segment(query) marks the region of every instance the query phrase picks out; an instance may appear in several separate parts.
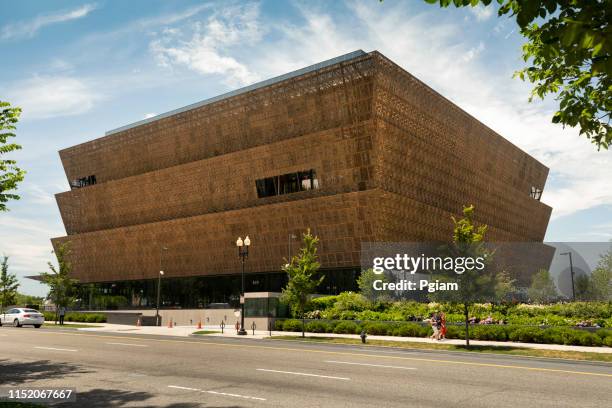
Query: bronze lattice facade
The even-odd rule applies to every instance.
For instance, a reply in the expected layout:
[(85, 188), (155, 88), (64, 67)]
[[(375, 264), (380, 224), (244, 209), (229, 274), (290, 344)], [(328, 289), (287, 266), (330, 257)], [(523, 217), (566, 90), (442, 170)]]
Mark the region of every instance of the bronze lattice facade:
[(70, 240), (73, 273), (82, 283), (156, 279), (160, 265), (160, 247), (165, 246), (163, 269), (172, 277), (231, 275), (240, 272), (235, 243), (236, 237), (250, 235), (252, 242), (248, 265), (248, 273), (278, 272), (292, 244), (295, 254), (299, 241), (289, 242), (288, 236), (310, 229), (320, 238), (319, 258), (324, 269), (359, 268), (361, 241), (445, 241), (452, 233), (451, 216), (460, 214), (463, 204), (475, 204), (477, 221), (488, 224), (490, 240), (542, 242), (552, 210), (529, 193), (543, 190), (549, 169), (377, 52), (357, 52), (114, 131), (101, 138), (60, 151), (60, 156), (72, 189), (56, 196), (68, 236), (52, 239), (54, 245)]

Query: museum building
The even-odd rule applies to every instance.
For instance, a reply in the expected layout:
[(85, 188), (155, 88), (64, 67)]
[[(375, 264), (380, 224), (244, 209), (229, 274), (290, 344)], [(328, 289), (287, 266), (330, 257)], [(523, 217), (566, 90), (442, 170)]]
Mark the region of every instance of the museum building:
[(59, 151), (71, 190), (56, 195), (67, 236), (51, 239), (55, 247), (68, 241), (73, 277), (104, 295), (123, 297), (128, 306), (151, 306), (160, 269), (164, 271), (163, 305), (198, 308), (211, 303), (236, 303), (239, 294), (241, 265), (235, 243), (238, 237), (250, 236), (251, 244), (246, 265), (246, 292), (280, 292), (287, 279), (281, 268), (288, 256), (297, 254), (302, 233), (309, 229), (320, 238), (319, 258), (325, 279), (318, 292), (331, 293), (355, 289), (362, 242), (400, 242), (447, 241), (452, 235), (452, 216), (460, 215), (464, 204), (474, 204), (477, 221), (488, 225), (488, 240), (542, 243), (552, 209), (540, 201), (549, 169), (375, 50), (367, 53), (360, 50), (107, 132), (103, 137)]

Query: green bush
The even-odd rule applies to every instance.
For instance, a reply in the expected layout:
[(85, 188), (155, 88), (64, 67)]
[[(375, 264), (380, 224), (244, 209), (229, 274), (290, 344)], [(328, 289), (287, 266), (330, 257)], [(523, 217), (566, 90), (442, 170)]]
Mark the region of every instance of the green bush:
[(293, 319), (287, 319), (289, 320), (285, 320), (282, 327), (283, 331), (301, 332), (302, 330), (302, 322), (301, 320)]
[(363, 325), (363, 329), (365, 329), (367, 334), (374, 335), (392, 335), (395, 326), (388, 323), (378, 323), (374, 322), (372, 323), (367, 323)]
[(446, 338), (451, 339), (465, 339), (465, 329), (463, 326), (447, 325), (447, 329)]
[(519, 342), (534, 343), (544, 343), (544, 330), (536, 327), (519, 327), (509, 331), (508, 338), (511, 341)]
[(398, 333), (394, 335), (405, 337), (425, 337), (429, 335), (429, 330), (432, 330), (428, 327), (424, 326), (414, 323), (405, 323), (396, 328), (395, 333)]
[(344, 321), (339, 323), (334, 327), (333, 332), (337, 334), (354, 334), (360, 332), (360, 326), (355, 323), (351, 321)]
[[(507, 331), (505, 327), (500, 325), (481, 325), (477, 326), (470, 327), (470, 337), (477, 340), (500, 341), (505, 341), (508, 339), (507, 335)], [(462, 331), (465, 333), (465, 330)]]
[(306, 324), (305, 329), (307, 332), (318, 333), (327, 333), (332, 331), (332, 329), (330, 325), (325, 322), (319, 321), (311, 321)]
[(308, 310), (322, 310), (331, 309), (337, 300), (338, 296), (334, 295), (335, 296), (327, 296), (319, 297), (312, 299), (309, 303)]
[(278, 331), (282, 331), (284, 330), (283, 328), (284, 320), (275, 320), (274, 325), (274, 330)]
[[(71, 312), (67, 312), (64, 318), (65, 322), (75, 322), (98, 323), (102, 323), (106, 322), (106, 316), (101, 313), (87, 313)], [(56, 318), (55, 312), (44, 311), (43, 314), (46, 321), (54, 321)], [(57, 318), (59, 321), (59, 315)]]

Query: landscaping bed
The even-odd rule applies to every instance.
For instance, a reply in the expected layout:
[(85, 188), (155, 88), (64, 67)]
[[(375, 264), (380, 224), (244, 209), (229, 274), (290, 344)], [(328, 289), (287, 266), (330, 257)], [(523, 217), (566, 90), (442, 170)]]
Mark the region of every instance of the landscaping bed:
[[(600, 329), (593, 332), (569, 327), (550, 327), (546, 328), (515, 325), (471, 325), (469, 331), (470, 339), (481, 340), (522, 342), (527, 343), (556, 344), (590, 346), (605, 346), (612, 347), (612, 329)], [(306, 332), (319, 333), (358, 334), (364, 329), (368, 335), (379, 335), (409, 337), (429, 337), (432, 333), (432, 329), (428, 325), (406, 322), (347, 321), (308, 320), (305, 325)], [(302, 331), (302, 321), (297, 319), (275, 320), (275, 330), (279, 331), (298, 332)], [(447, 339), (465, 339), (465, 327), (456, 325), (448, 325), (447, 330)]]
[[(64, 319), (67, 322), (73, 322), (96, 323), (106, 323), (106, 316), (101, 313), (87, 313), (71, 312), (67, 312)], [(56, 320), (57, 316), (54, 312), (44, 312), (45, 321), (52, 321)]]

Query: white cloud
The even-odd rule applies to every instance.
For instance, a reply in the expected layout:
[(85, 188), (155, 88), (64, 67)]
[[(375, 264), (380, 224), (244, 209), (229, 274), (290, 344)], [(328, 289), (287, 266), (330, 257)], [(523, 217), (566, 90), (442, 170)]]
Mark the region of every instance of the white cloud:
[(475, 16), (478, 21), (484, 21), (489, 19), (493, 14), (493, 8), (491, 5), (487, 6), (484, 6), (480, 4), (478, 6), (469, 8), (470, 10)]
[(464, 62), (468, 62), (474, 59), (475, 58), (485, 50), (485, 46), (483, 42), (479, 42), (478, 46), (470, 48), (464, 55), (462, 58), (463, 63)]
[(6, 40), (10, 39), (29, 38), (33, 37), (41, 29), (46, 26), (83, 18), (98, 7), (96, 4), (86, 4), (78, 8), (72, 10), (40, 15), (29, 21), (25, 21), (9, 24), (3, 27), (0, 33), (0, 39)]
[(76, 115), (89, 111), (97, 100), (101, 99), (102, 95), (94, 91), (94, 87), (84, 80), (66, 76), (36, 76), (29, 79), (16, 82), (11, 88), (4, 91), (13, 103), (23, 109), (22, 118), (27, 119), (41, 119), (54, 117)]
[(235, 46), (242, 46), (255, 43), (261, 38), (262, 32), (258, 21), (259, 15), (259, 6), (254, 4), (241, 7), (229, 7), (213, 14), (204, 22), (198, 22), (190, 25), (191, 38), (183, 41), (183, 36), (188, 35), (184, 29), (166, 28), (162, 31), (160, 37), (151, 42), (150, 49), (162, 67), (184, 66), (196, 72), (207, 75), (214, 74), (222, 74), (226, 82), (233, 86), (245, 85), (256, 81), (259, 78), (237, 59), (229, 55), (228, 50)]

